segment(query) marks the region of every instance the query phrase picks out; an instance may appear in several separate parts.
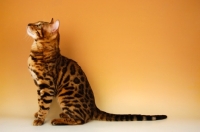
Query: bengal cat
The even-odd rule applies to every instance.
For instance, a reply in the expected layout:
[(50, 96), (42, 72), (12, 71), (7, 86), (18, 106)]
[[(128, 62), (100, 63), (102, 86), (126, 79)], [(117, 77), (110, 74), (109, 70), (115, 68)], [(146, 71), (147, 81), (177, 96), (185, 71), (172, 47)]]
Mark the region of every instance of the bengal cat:
[(59, 23), (58, 19), (55, 23), (52, 17), (51, 23), (41, 21), (34, 23), (28, 24), (27, 31), (28, 35), (32, 37), (34, 41), (31, 47), (31, 51), (28, 60), (28, 68), (34, 81), (38, 88), (37, 92), (38, 96), (39, 111), (35, 113), (35, 119), (32, 125), (38, 126), (43, 124), (46, 116), (50, 108), (50, 103), (51, 105), (53, 97), (57, 97), (58, 102), (62, 110), (62, 112), (59, 119), (55, 119), (51, 121), (52, 125), (73, 125), (82, 124), (86, 123), (91, 120), (116, 121), (143, 121), (160, 120), (168, 117), (165, 115), (151, 115), (129, 114), (125, 114), (121, 115), (117, 114), (112, 114), (102, 111), (96, 106), (93, 92), (91, 88), (87, 78), (85, 74), (79, 65), (74, 61), (65, 57), (60, 54), (59, 43), (59, 37), (60, 39), (59, 30)]

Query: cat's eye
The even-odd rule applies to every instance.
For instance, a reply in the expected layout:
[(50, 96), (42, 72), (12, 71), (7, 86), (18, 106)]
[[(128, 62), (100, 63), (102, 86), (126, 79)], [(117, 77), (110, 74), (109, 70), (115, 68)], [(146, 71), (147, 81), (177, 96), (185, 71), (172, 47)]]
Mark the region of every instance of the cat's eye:
[(37, 26), (37, 28), (41, 28), (41, 24), (35, 25)]

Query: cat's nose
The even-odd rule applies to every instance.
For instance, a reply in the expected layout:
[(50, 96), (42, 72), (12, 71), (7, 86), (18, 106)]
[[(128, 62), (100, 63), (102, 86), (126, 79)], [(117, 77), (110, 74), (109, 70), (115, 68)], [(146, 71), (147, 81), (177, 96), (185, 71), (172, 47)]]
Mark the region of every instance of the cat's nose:
[(28, 26), (32, 26), (34, 24), (30, 23), (29, 22)]

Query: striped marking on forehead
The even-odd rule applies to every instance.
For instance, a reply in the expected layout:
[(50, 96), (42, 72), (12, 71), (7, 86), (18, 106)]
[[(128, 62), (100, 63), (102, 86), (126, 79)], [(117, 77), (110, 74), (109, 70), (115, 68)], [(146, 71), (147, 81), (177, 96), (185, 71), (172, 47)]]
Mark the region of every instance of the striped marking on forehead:
[(36, 33), (38, 37), (43, 38), (44, 36), (43, 29), (43, 25), (48, 24), (50, 23), (47, 22), (39, 21), (34, 24), (38, 27), (37, 28)]
[(48, 22), (47, 22), (39, 21), (34, 24), (38, 25), (49, 24)]

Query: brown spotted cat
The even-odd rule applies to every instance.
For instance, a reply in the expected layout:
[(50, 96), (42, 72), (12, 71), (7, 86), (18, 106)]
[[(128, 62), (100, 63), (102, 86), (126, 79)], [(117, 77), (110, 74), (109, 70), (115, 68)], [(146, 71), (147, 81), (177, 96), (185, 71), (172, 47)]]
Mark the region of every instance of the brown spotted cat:
[(112, 114), (102, 111), (97, 108), (92, 90), (85, 74), (79, 65), (74, 61), (65, 57), (60, 54), (59, 43), (59, 37), (60, 39), (59, 30), (59, 21), (53, 21), (53, 18), (50, 23), (41, 21), (34, 23), (30, 23), (27, 28), (27, 32), (34, 40), (31, 49), (30, 55), (28, 59), (28, 68), (34, 81), (38, 88), (37, 92), (38, 96), (39, 111), (35, 113), (35, 119), (32, 125), (38, 126), (43, 124), (46, 116), (48, 112), (53, 98), (56, 97), (61, 108), (62, 108), (62, 112), (59, 119), (52, 120), (52, 125), (73, 125), (82, 124), (86, 123), (91, 120), (117, 121), (141, 121), (160, 120), (168, 117), (165, 115), (140, 115), (126, 114), (122, 115), (116, 114)]

